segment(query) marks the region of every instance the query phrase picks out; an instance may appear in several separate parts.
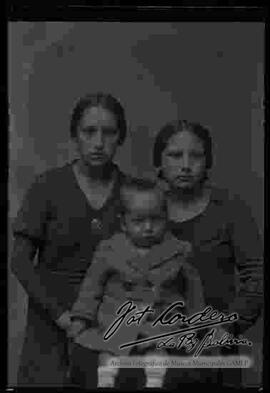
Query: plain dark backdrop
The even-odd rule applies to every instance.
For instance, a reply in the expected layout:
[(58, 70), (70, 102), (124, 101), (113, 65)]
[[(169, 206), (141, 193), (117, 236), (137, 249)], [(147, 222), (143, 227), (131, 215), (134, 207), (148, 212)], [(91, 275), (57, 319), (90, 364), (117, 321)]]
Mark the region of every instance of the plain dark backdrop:
[[(86, 93), (100, 90), (109, 92), (119, 98), (125, 108), (129, 124), (129, 135), (126, 142), (117, 155), (117, 160), (125, 171), (138, 175), (154, 176), (151, 161), (151, 153), (154, 137), (164, 123), (177, 117), (193, 121), (198, 121), (210, 128), (214, 141), (215, 166), (212, 173), (214, 181), (218, 186), (230, 188), (250, 205), (259, 228), (263, 234), (263, 155), (264, 131), (263, 126), (264, 24), (255, 22), (197, 23), (192, 22), (180, 23), (65, 22), (10, 22), (8, 34), (8, 65), (10, 113), (10, 131), (9, 212), (10, 222), (15, 217), (25, 191), (29, 187), (34, 175), (54, 166), (62, 165), (74, 157), (74, 149), (69, 140), (69, 115), (75, 100)], [(9, 276), (9, 384), (16, 385), (16, 374), (23, 337), (27, 299), (23, 290), (14, 277)], [(261, 379), (262, 319), (245, 335), (255, 342), (253, 352), (256, 360), (252, 370), (243, 370), (243, 380), (246, 385), (257, 385)], [(13, 241), (10, 235), (10, 248)]]

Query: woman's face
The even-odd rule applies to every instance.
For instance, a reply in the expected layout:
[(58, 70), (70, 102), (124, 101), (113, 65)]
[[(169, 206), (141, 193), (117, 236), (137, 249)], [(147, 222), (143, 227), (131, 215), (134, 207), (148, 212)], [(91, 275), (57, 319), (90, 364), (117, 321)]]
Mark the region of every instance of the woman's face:
[(167, 180), (171, 187), (185, 190), (192, 189), (197, 185), (198, 185), (205, 175), (206, 165), (206, 160), (203, 143), (196, 135), (189, 131), (185, 130), (175, 134), (169, 139), (166, 147), (162, 153), (162, 171), (163, 177)]
[(77, 142), (80, 155), (84, 162), (92, 166), (103, 166), (112, 160), (115, 154), (118, 145), (119, 133), (116, 117), (112, 112), (100, 106), (95, 107), (90, 107), (85, 110), (81, 118), (77, 128)]

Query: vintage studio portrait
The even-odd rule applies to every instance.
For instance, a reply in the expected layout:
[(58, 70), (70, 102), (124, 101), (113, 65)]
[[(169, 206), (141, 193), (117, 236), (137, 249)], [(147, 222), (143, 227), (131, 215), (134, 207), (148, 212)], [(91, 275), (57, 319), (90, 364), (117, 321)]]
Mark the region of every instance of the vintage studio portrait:
[(242, 388), (262, 386), (263, 354), (264, 146), (264, 24), (260, 22), (217, 23), (199, 22), (37, 22), (15, 21), (8, 24), (9, 105), (9, 194), (8, 387), (74, 387), (86, 389), (177, 389), (189, 385)]

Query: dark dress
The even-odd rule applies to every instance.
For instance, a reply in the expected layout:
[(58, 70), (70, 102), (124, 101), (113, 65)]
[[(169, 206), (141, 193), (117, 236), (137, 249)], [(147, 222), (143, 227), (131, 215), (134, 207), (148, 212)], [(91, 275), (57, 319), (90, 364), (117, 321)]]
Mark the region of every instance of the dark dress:
[(67, 340), (65, 332), (58, 327), (55, 322), (64, 311), (70, 309), (76, 298), (80, 283), (91, 261), (93, 253), (100, 240), (109, 238), (115, 231), (119, 231), (120, 225), (119, 187), (125, 176), (117, 169), (117, 178), (111, 195), (101, 209), (97, 210), (92, 209), (77, 183), (71, 164), (67, 164), (63, 167), (50, 170), (37, 177), (26, 195), (13, 227), (14, 237), (27, 237), (36, 245), (38, 252), (38, 264), (13, 262), (11, 269), (25, 289), (29, 297), (25, 339), (21, 356), (18, 377), (18, 386), (62, 386), (69, 382), (67, 378), (67, 372), (69, 364)]
[[(238, 197), (231, 196), (226, 190), (213, 189), (210, 201), (204, 212), (189, 220), (179, 223), (171, 221), (170, 225), (173, 234), (180, 239), (188, 241), (193, 245), (194, 255), (193, 262), (199, 273), (204, 290), (205, 303), (225, 313), (238, 312), (240, 320), (231, 325), (224, 325), (224, 329), (237, 336), (243, 333), (256, 322), (263, 308), (263, 246), (249, 207)], [(240, 369), (223, 369), (218, 373), (207, 370), (202, 373), (198, 369), (194, 371), (199, 381), (209, 383), (218, 381), (223, 385), (239, 386), (241, 382), (241, 374)], [(173, 381), (178, 383), (173, 370), (169, 370), (166, 383), (174, 385)], [(223, 354), (237, 354), (237, 347), (232, 347), (229, 352), (223, 349)], [(235, 278), (238, 270), (238, 280)]]

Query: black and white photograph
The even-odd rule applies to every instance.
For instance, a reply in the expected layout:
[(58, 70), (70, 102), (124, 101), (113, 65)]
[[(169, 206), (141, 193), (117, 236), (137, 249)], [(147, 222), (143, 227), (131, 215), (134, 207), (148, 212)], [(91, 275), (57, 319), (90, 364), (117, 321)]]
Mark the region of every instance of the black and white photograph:
[(74, 21), (21, 20), (8, 22), (8, 103), (9, 107), (8, 254), (8, 388), (35, 387), (132, 390), (152, 389), (171, 390), (192, 386), (241, 389), (250, 388), (263, 389), (264, 262), (264, 72), (264, 21)]

